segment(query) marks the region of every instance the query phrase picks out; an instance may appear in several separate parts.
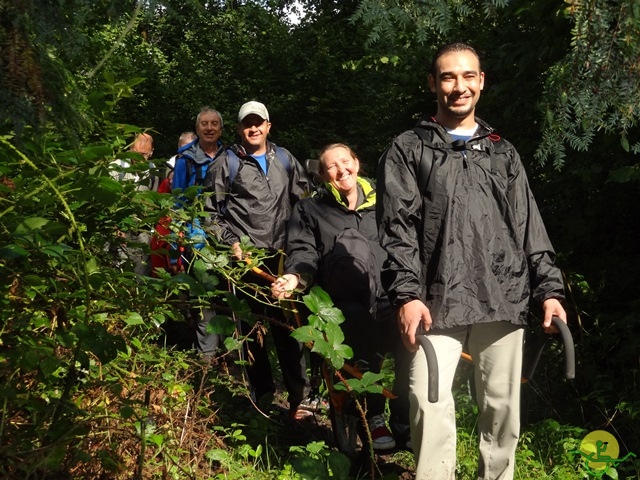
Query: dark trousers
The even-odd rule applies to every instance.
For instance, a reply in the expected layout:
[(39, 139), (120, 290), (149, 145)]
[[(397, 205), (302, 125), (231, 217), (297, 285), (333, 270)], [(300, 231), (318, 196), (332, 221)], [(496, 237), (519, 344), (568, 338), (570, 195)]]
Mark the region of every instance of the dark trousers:
[(384, 323), (385, 327), (386, 351), (390, 351), (394, 359), (394, 369), (395, 377), (393, 391), (397, 398), (390, 402), (390, 419), (391, 421), (403, 426), (409, 425), (409, 375), (412, 355), (410, 351), (406, 349), (402, 341), (396, 319), (396, 310), (389, 306), (389, 310), (385, 312), (385, 318)]
[[(344, 342), (352, 348), (354, 356), (348, 363), (356, 364), (361, 372), (364, 368), (373, 373), (379, 373), (384, 349), (383, 325), (371, 314), (367, 308), (356, 302), (338, 301), (335, 306), (341, 310), (346, 320), (340, 325), (345, 337)], [(383, 413), (385, 406), (385, 398), (379, 394), (366, 394), (367, 414), (368, 419)]]
[[(260, 322), (268, 324), (267, 328), (271, 332), (278, 360), (287, 392), (290, 410), (296, 410), (301, 401), (309, 394), (310, 386), (306, 371), (306, 364), (303, 345), (291, 336), (291, 330), (261, 317)], [(275, 386), (268, 354), (266, 338), (261, 338), (260, 332), (254, 331), (250, 336), (251, 341), (245, 343), (245, 359), (250, 362), (247, 368), (247, 374), (254, 394), (257, 400), (266, 393), (275, 392)], [(266, 305), (251, 296), (241, 292), (237, 292), (238, 299), (246, 299), (252, 313), (276, 320), (288, 325), (292, 325), (291, 321), (285, 317), (284, 311), (278, 305)], [(246, 282), (259, 285), (265, 289), (271, 286), (269, 282), (250, 272), (245, 278)], [(259, 267), (276, 275), (278, 257), (267, 259), (264, 267)], [(251, 330), (250, 324), (243, 320), (241, 324), (241, 333), (246, 336)]]

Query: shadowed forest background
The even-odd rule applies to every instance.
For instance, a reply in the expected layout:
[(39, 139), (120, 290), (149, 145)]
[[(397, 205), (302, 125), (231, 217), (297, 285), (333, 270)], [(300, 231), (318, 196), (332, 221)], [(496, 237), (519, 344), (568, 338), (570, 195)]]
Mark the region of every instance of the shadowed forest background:
[[(219, 421), (216, 435), (190, 425), (199, 446), (188, 446), (157, 426), (152, 438), (143, 426), (158, 396), (159, 416), (194, 408), (205, 394), (188, 360), (154, 348), (163, 321), (180, 316), (179, 294), (188, 290), (203, 301), (225, 294), (217, 290), (222, 279), (239, 277), (222, 258), (208, 258), (208, 270), (193, 280), (164, 278), (142, 282), (121, 267), (110, 265), (103, 245), (113, 242), (115, 227), (150, 228), (173, 208), (173, 200), (149, 192), (143, 194), (109, 180), (108, 163), (124, 156), (137, 131), (149, 131), (155, 139), (154, 161), (157, 166), (174, 154), (180, 132), (193, 129), (197, 112), (206, 104), (222, 112), (225, 123), (222, 140), (234, 143), (237, 108), (248, 99), (265, 103), (272, 118), (271, 140), (288, 149), (301, 161), (313, 157), (327, 143), (345, 142), (357, 152), (369, 176), (392, 138), (435, 109), (435, 98), (428, 89), (427, 76), (433, 52), (444, 43), (463, 40), (478, 49), (486, 79), (477, 114), (515, 145), (522, 157), (567, 283), (567, 313), (576, 344), (577, 379), (570, 384), (562, 380), (562, 355), (555, 347), (546, 350), (526, 399), (525, 424), (545, 426), (524, 436), (522, 463), (540, 461), (534, 478), (587, 478), (584, 470), (562, 477), (540, 449), (543, 444), (560, 456), (575, 447), (589, 430), (608, 430), (620, 441), (620, 456), (640, 452), (640, 29), (640, 5), (636, 0), (443, 1), (405, 2), (381, 0), (223, 1), (181, 0), (0, 0), (0, 283), (0, 475), (4, 478), (209, 478), (234, 478), (231, 465), (244, 464), (235, 474), (249, 478), (246, 465), (253, 462), (255, 478), (274, 478), (272, 468), (295, 479), (286, 453), (267, 461), (253, 442), (234, 437), (231, 427)], [(615, 468), (619, 478), (639, 478), (640, 464), (633, 458)]]

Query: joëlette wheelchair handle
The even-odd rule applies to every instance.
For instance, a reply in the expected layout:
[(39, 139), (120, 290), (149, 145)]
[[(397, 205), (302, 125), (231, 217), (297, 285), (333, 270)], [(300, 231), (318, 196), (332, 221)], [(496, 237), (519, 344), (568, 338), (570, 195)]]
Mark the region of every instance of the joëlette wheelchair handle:
[(569, 328), (565, 322), (558, 317), (554, 316), (552, 319), (552, 323), (558, 328), (562, 338), (565, 355), (565, 378), (569, 380), (575, 379), (575, 350), (572, 336)]
[(431, 342), (425, 334), (419, 330), (416, 336), (416, 340), (424, 350), (427, 362), (428, 376), (428, 401), (431, 403), (437, 403), (439, 396), (439, 380), (437, 356), (436, 355), (435, 350)]
[[(424, 350), (426, 358), (428, 371), (428, 401), (431, 403), (436, 403), (439, 397), (439, 393), (438, 380), (439, 382), (437, 357), (432, 344), (423, 330), (419, 326), (416, 336), (416, 340)], [(565, 378), (571, 380), (575, 378), (575, 350), (572, 336), (569, 328), (566, 323), (558, 317), (554, 316), (552, 322), (560, 332), (563, 343), (565, 355)], [(535, 368), (535, 364), (529, 373), (532, 374)], [(539, 354), (535, 362), (537, 364)]]

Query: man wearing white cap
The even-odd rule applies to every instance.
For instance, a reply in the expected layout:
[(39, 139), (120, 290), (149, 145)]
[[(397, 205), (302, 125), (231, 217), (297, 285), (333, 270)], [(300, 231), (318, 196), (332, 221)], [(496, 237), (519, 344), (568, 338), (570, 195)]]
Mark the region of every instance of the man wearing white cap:
[[(221, 242), (230, 246), (236, 259), (244, 259), (239, 238), (246, 235), (255, 247), (267, 250), (271, 254), (260, 267), (275, 276), (279, 274), (280, 253), (284, 248), (286, 225), (294, 204), (301, 198), (309, 194), (312, 184), (304, 169), (290, 152), (267, 140), (271, 125), (268, 110), (262, 102), (250, 101), (240, 107), (237, 130), (242, 142), (230, 147), (212, 164), (204, 183), (205, 189), (213, 194), (207, 201), (207, 209), (211, 214), (214, 227)], [(290, 336), (290, 330), (273, 322), (270, 326), (288, 395), (291, 417), (298, 419), (305, 414), (299, 407), (310, 391), (302, 345)], [(269, 404), (275, 389), (264, 340), (256, 338), (247, 345), (251, 362), (247, 369), (253, 394), (262, 408)], [(245, 295), (253, 313), (287, 323), (281, 308), (256, 301), (253, 297)], [(246, 281), (270, 287), (270, 282), (251, 275)], [(243, 333), (247, 334), (250, 330), (247, 324), (243, 322)]]

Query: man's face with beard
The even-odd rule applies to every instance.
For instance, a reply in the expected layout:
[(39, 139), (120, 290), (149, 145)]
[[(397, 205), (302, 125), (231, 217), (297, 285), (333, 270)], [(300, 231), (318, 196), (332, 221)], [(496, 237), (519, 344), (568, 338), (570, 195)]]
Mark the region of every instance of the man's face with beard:
[(480, 93), (484, 85), (484, 73), (480, 71), (480, 62), (474, 53), (467, 50), (448, 52), (438, 58), (435, 65), (435, 76), (429, 75), (429, 83), (431, 91), (437, 94), (438, 109), (436, 120), (447, 128), (454, 128), (465, 125), (465, 121), (470, 122), (475, 122), (474, 117), (475, 107), (480, 97)]

